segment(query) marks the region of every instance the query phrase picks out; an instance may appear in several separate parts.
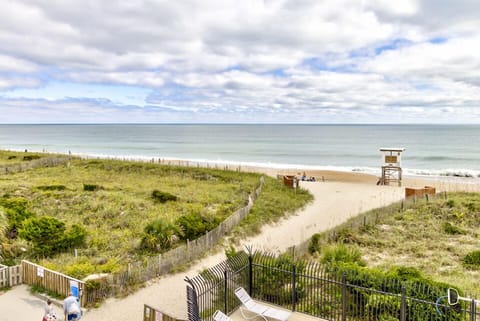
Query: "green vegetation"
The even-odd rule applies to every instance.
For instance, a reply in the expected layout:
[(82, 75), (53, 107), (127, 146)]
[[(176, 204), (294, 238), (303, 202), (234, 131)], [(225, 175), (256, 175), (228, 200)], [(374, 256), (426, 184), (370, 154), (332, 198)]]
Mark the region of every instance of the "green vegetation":
[(85, 184), (84, 182), (83, 186), (83, 190), (86, 191), (95, 191), (101, 189), (101, 186), (100, 186), (96, 184)]
[(0, 199), (0, 205), (3, 209), (8, 223), (6, 233), (8, 237), (12, 239), (17, 237), (18, 230), (21, 226), (23, 221), (34, 216), (34, 213), (28, 209), (29, 205), (27, 200), (22, 197), (5, 197)]
[[(348, 249), (354, 253), (361, 251), (361, 262), (365, 262), (366, 266), (388, 272), (394, 267), (402, 269), (413, 269), (417, 270), (430, 279), (451, 284), (473, 296), (480, 297), (480, 238), (480, 195), (471, 193), (456, 193), (448, 195), (448, 199), (442, 196), (429, 201), (423, 200), (411, 205), (407, 210), (396, 204), (384, 209), (375, 210), (353, 219), (332, 231), (315, 235), (309, 245), (309, 252), (322, 259), (347, 257), (349, 262), (353, 260), (352, 255), (348, 255)], [(331, 254), (332, 248), (339, 247), (337, 256)]]
[(176, 225), (180, 227), (181, 231), (179, 235), (182, 240), (193, 240), (197, 238), (216, 227), (221, 220), (216, 217), (212, 215), (208, 216), (205, 214), (192, 212), (192, 213), (179, 217), (176, 222)]
[(466, 255), (463, 260), (463, 262), (464, 266), (468, 269), (471, 269), (480, 270), (480, 251), (478, 250), (474, 250)]
[(452, 235), (463, 235), (468, 233), (463, 229), (456, 226), (449, 222), (443, 222), (442, 225), (442, 227), (445, 233)]
[[(148, 163), (107, 160), (86, 160), (73, 159), (61, 165), (36, 168), (12, 173), (3, 173), (0, 177), (0, 252), (2, 263), (12, 264), (23, 258), (34, 261), (48, 268), (80, 278), (92, 273), (117, 271), (125, 267), (127, 262), (141, 261), (147, 256), (156, 255), (209, 231), (234, 212), (248, 203), (248, 197), (260, 184), (260, 174), (200, 168), (191, 168)], [(245, 224), (237, 229), (236, 235), (258, 231), (261, 225), (275, 220), (305, 205), (313, 197), (305, 191), (298, 190), (296, 194), (274, 178), (266, 177), (264, 187)], [(0, 152), (0, 164), (22, 162), (23, 153)]]
[(67, 189), (65, 185), (45, 185), (43, 186), (37, 186), (38, 189), (46, 191), (54, 191), (56, 190), (59, 191)]
[(22, 152), (4, 151), (0, 151), (0, 166), (4, 166), (8, 165), (21, 163), (32, 160), (41, 158), (50, 157), (54, 155), (52, 154), (35, 153), (27, 152)]
[(234, 231), (234, 233), (238, 238), (246, 236), (258, 234), (260, 231), (261, 226), (277, 221), (286, 215), (294, 213), (298, 209), (303, 207), (309, 202), (313, 200), (313, 196), (308, 191), (303, 189), (299, 189), (295, 192), (292, 188), (287, 188), (279, 181), (266, 177), (266, 182), (263, 187), (261, 195), (255, 202), (255, 204), (250, 213)]
[(360, 266), (365, 266), (365, 262), (361, 258), (361, 253), (358, 247), (348, 247), (341, 243), (334, 246), (327, 246), (322, 252), (323, 254), (321, 259), (321, 263), (329, 265), (335, 265), (339, 263), (343, 263), (356, 264)]
[[(332, 258), (320, 264), (311, 260), (295, 259), (287, 253), (276, 257), (268, 254), (254, 253), (253, 260), (255, 265), (254, 272), (253, 292), (259, 299), (281, 305), (285, 307), (290, 307), (295, 297), (297, 306), (302, 307), (302, 311), (316, 316), (340, 315), (342, 308), (343, 298), (348, 308), (345, 312), (348, 319), (363, 320), (400, 320), (402, 299), (400, 294), (404, 291), (406, 296), (418, 299), (405, 301), (407, 315), (406, 319), (419, 321), (428, 320), (462, 320), (463, 314), (440, 307), (448, 316), (438, 314), (434, 306), (426, 304), (420, 301), (435, 302), (440, 297), (444, 296), (451, 285), (441, 282), (437, 282), (425, 276), (418, 270), (412, 267), (391, 267), (387, 269), (363, 267), (356, 251), (351, 251), (340, 245), (338, 249), (330, 248), (326, 256)], [(325, 282), (324, 280), (335, 280), (340, 283), (344, 280), (347, 286)], [(293, 286), (295, 286), (295, 295), (293, 295)], [(293, 272), (297, 277), (291, 277)], [(223, 284), (220, 279), (217, 284)]]
[(46, 289), (40, 285), (36, 285), (34, 284), (30, 286), (30, 292), (33, 294), (38, 293), (45, 294), (49, 297), (57, 299), (62, 299), (65, 297), (53, 291), (48, 291), (50, 290)]
[(177, 239), (177, 235), (179, 234), (179, 230), (177, 226), (162, 219), (158, 219), (146, 225), (141, 241), (141, 247), (145, 249), (150, 250), (161, 252), (171, 249), (175, 243)]
[(158, 190), (154, 190), (152, 193), (152, 198), (157, 201), (161, 203), (164, 203), (168, 201), (176, 201), (177, 199), (177, 197), (167, 192), (163, 192)]
[[(348, 304), (352, 307), (352, 311), (356, 311), (359, 317), (365, 317), (375, 315), (380, 312), (384, 313), (378, 317), (383, 320), (396, 320), (400, 319), (401, 299), (397, 296), (387, 296), (371, 291), (366, 291), (363, 289), (373, 289), (390, 293), (395, 293), (400, 294), (402, 285), (405, 287), (405, 295), (419, 300), (423, 300), (429, 302), (435, 302), (439, 297), (444, 296), (452, 285), (446, 283), (434, 281), (430, 278), (423, 276), (417, 269), (410, 267), (370, 268), (362, 267), (357, 264), (339, 262), (333, 266), (332, 271), (337, 274), (339, 279), (344, 275), (346, 283), (360, 287), (361, 288), (347, 288), (349, 301)], [(408, 312), (408, 320), (416, 320), (420, 321), (427, 320), (446, 320), (445, 316), (439, 315), (436, 310), (435, 307), (423, 304), (417, 301), (407, 300), (406, 305), (406, 309)], [(462, 314), (458, 313), (449, 313), (447, 320), (462, 320)]]
[(35, 217), (24, 220), (19, 230), (19, 237), (27, 241), (31, 242), (33, 253), (40, 256), (51, 256), (54, 254), (76, 247), (80, 247), (85, 243), (86, 233), (85, 228), (74, 223), (67, 232), (65, 223), (53, 217), (47, 216), (43, 216), (39, 218)]
[(23, 161), (29, 161), (37, 159), (39, 159), (42, 157), (39, 155), (34, 154), (32, 155), (27, 155), (23, 156)]
[(9, 244), (7, 236), (8, 222), (4, 211), (0, 206), (0, 262), (4, 261), (5, 259), (5, 255), (9, 252), (9, 248), (8, 244)]

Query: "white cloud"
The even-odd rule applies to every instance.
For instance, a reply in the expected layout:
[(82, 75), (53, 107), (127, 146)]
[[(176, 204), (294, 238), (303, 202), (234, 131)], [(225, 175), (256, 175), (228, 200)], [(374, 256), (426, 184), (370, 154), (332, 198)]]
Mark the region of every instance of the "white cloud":
[(29, 88), (36, 87), (40, 85), (40, 81), (38, 79), (30, 77), (20, 77), (16, 76), (10, 77), (5, 77), (0, 75), (0, 90), (10, 90), (14, 88)]
[(386, 0), (371, 0), (364, 2), (367, 8), (370, 8), (375, 11), (389, 15), (392, 17), (409, 17), (414, 15), (418, 13), (420, 8), (419, 7), (419, 1), (415, 0), (405, 0), (392, 3), (392, 1)]
[[(92, 91), (99, 97), (92, 97), (92, 93), (82, 93), (82, 86), (70, 86), (80, 91), (73, 97), (90, 99), (76, 101), (77, 114), (107, 110), (122, 119), (156, 119), (178, 121), (183, 116), (187, 119), (218, 116), (218, 121), (253, 119), (253, 114), (268, 120), (294, 119), (305, 121), (381, 121), (446, 119), (446, 115), (479, 122), (480, 95), (479, 86), (480, 2), (464, 0), (455, 1), (409, 0), (398, 2), (382, 0), (295, 0), (285, 0), (127, 1), (76, 1), (21, 0), (4, 2), (0, 14), (0, 86), (5, 102), (15, 97), (26, 106), (31, 102), (33, 110), (44, 103), (50, 107), (44, 112), (32, 113), (40, 117), (67, 117), (73, 102), (61, 97), (45, 103), (50, 84), (61, 82), (94, 86), (123, 85), (152, 91), (146, 99), (128, 99), (105, 90)], [(18, 88), (38, 87), (34, 99), (20, 99)], [(129, 105), (132, 101), (136, 102), (135, 112), (125, 113), (121, 106)], [(110, 101), (108, 106), (98, 102)]]
[(38, 67), (34, 64), (28, 61), (5, 55), (0, 55), (0, 72), (12, 72), (25, 73), (34, 72), (38, 70)]
[(480, 72), (480, 57), (478, 53), (480, 50), (480, 34), (476, 35), (456, 38), (442, 43), (422, 43), (403, 48), (396, 50), (387, 51), (376, 57), (368, 61), (363, 62), (359, 69), (365, 71), (388, 75), (392, 77), (397, 77), (406, 80), (420, 80), (435, 86), (439, 79), (448, 79), (463, 82), (477, 86), (480, 86), (480, 82), (478, 75)]

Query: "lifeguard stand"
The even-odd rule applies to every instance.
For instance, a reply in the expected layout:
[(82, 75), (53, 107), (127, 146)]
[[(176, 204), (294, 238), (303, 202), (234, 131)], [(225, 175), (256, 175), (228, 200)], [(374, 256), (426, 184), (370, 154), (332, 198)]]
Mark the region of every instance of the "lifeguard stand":
[(380, 148), (380, 152), (382, 153), (382, 162), (383, 160), (382, 169), (382, 175), (377, 185), (389, 185), (393, 182), (397, 182), (399, 187), (401, 185), (402, 177), (401, 158), (401, 154), (406, 148)]

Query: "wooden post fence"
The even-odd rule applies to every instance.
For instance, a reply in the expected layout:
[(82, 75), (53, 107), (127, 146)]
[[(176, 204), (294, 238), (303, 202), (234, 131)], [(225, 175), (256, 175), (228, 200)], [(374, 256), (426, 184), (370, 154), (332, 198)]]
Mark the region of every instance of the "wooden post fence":
[(76, 279), (61, 273), (49, 269), (22, 259), (23, 283), (25, 284), (38, 286), (48, 291), (50, 291), (62, 296), (66, 297), (70, 291), (71, 282), (75, 282), (78, 286), (80, 297), (80, 302), (83, 307), (86, 302), (86, 292), (85, 282)]
[(5, 287), (9, 287), (17, 285), (22, 284), (22, 269), (21, 265), (11, 266), (0, 265), (0, 288)]
[(3, 265), (0, 265), (0, 288), (9, 286), (9, 280), (8, 271), (8, 267)]

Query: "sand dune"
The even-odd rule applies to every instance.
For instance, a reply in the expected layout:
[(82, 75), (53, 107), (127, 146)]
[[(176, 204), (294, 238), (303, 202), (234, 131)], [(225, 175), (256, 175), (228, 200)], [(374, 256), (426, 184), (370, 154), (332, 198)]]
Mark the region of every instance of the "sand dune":
[[(311, 171), (305, 174), (317, 177), (317, 182), (300, 182), (300, 186), (309, 190), (314, 196), (314, 201), (305, 208), (273, 225), (263, 227), (259, 235), (241, 241), (237, 248), (250, 245), (257, 249), (263, 249), (273, 252), (283, 251), (306, 240), (315, 233), (327, 230), (365, 211), (386, 205), (404, 198), (404, 186), (413, 187), (434, 186), (439, 191), (480, 191), (478, 180), (429, 180), (418, 178), (406, 178), (402, 187), (394, 186), (376, 186), (377, 177), (365, 174), (324, 171)], [(168, 275), (153, 281), (144, 288), (125, 298), (119, 299), (110, 299), (98, 309), (94, 309), (86, 313), (82, 320), (122, 321), (139, 320), (143, 319), (143, 303), (148, 304), (173, 317), (186, 319), (186, 313), (185, 276), (194, 277), (202, 270), (218, 263), (225, 259), (222, 249), (193, 264), (187, 271), (176, 274)], [(280, 174), (298, 174), (302, 171), (280, 171), (272, 169), (252, 169), (273, 176)]]

